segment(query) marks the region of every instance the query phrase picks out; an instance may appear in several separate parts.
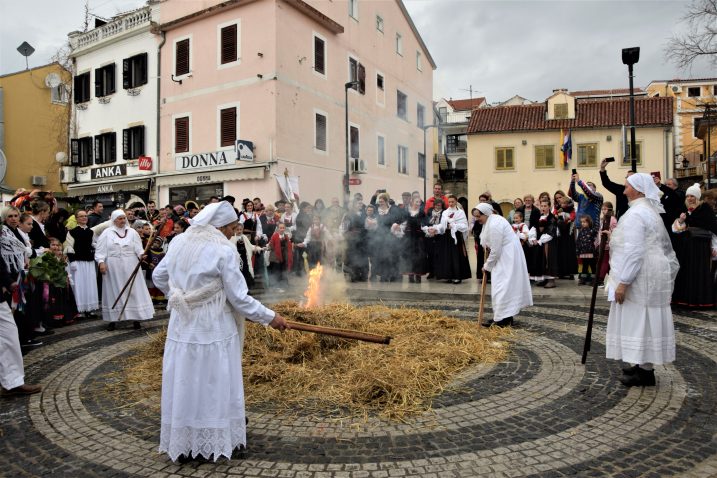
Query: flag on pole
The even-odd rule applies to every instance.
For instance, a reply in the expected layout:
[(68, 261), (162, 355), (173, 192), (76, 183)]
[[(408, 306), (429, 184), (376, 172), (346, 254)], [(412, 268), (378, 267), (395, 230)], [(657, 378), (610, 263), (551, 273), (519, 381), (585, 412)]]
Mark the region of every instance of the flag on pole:
[[(570, 161), (572, 157), (572, 149), (571, 130), (568, 130), (567, 134), (563, 136), (561, 149), (562, 155), (562, 164), (564, 168), (567, 168)], [(560, 134), (563, 135), (562, 129)]]

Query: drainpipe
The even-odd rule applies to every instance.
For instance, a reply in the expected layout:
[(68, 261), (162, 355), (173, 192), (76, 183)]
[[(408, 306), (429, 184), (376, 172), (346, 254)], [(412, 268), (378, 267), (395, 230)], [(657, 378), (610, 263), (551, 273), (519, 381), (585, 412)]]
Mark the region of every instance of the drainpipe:
[[(664, 130), (664, 162), (665, 180), (673, 176), (674, 172), (670, 170), (669, 152), (669, 135), (670, 129), (666, 128)], [(674, 161), (672, 163), (674, 166)]]
[(4, 91), (2, 87), (0, 87), (0, 150), (4, 150), (5, 145), (4, 144)]
[[(161, 49), (164, 45), (166, 41), (166, 32), (160, 31), (162, 39), (158, 46), (157, 55), (157, 69), (156, 102), (157, 108), (156, 131), (156, 162), (157, 164), (156, 175), (160, 174), (160, 117), (161, 119), (160, 110), (160, 106), (161, 96), (160, 92), (161, 76), (160, 77), (161, 69)], [(157, 185), (156, 189), (157, 203), (159, 200), (159, 188)]]

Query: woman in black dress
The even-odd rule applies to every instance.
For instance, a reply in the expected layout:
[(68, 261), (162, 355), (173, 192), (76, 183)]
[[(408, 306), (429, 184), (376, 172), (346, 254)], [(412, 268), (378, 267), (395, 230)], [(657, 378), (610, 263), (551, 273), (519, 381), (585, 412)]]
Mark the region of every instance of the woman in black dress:
[(376, 262), (374, 270), (376, 275), (380, 276), (382, 282), (393, 282), (397, 280), (399, 276), (399, 239), (396, 235), (397, 231), (400, 227), (401, 217), (401, 212), (398, 207), (389, 203), (391, 197), (386, 193), (380, 193), (377, 198), (376, 216), (377, 226), (374, 236), (374, 253), (376, 258)]
[(420, 198), (413, 198), (410, 206), (404, 213), (404, 221), (401, 226), (404, 235), (401, 246), (402, 258), (402, 273), (408, 275), (409, 282), (414, 283), (421, 283), (422, 275), (426, 273), (425, 235), (421, 228), (423, 225), (425, 214), (421, 206), (422, 202)]

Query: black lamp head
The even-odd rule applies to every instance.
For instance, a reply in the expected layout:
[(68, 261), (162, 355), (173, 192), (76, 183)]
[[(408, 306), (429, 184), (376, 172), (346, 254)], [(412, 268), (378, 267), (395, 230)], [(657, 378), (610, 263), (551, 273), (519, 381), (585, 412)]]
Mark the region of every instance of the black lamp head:
[(623, 64), (628, 65), (633, 65), (639, 62), (640, 47), (632, 47), (630, 48), (626, 48), (622, 49), (622, 60)]

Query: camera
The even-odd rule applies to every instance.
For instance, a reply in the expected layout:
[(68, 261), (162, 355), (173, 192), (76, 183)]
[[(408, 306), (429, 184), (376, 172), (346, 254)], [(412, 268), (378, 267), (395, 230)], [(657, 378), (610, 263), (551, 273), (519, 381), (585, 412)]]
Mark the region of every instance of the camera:
[(577, 174), (577, 169), (575, 168), (572, 169), (572, 173), (573, 175)]

